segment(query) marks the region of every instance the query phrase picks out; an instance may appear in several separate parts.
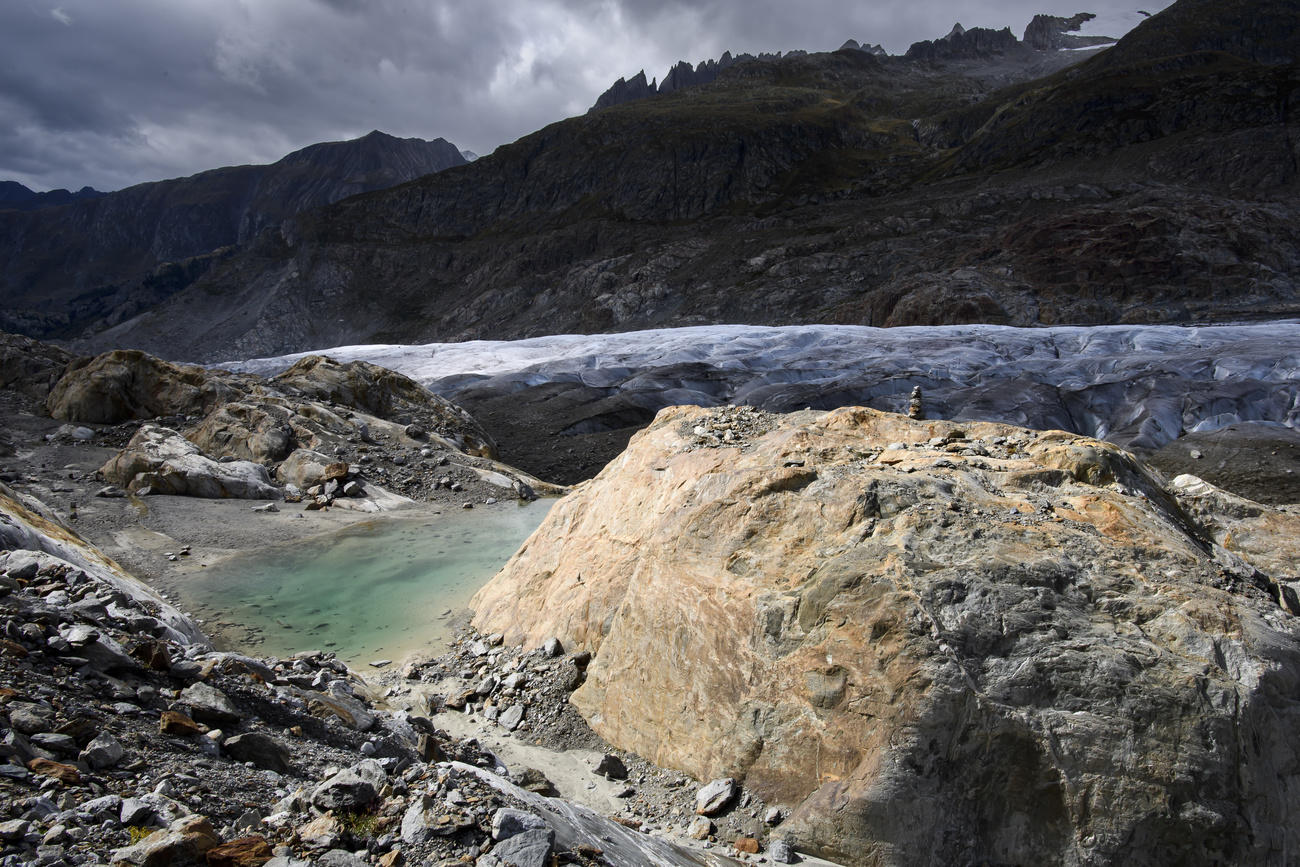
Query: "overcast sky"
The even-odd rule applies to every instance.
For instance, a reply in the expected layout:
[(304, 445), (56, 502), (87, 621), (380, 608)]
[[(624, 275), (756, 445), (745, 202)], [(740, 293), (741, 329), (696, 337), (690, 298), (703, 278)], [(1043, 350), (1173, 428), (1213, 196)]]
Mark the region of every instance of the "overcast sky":
[(1119, 35), (1139, 23), (1138, 7), (1155, 13), (1170, 0), (1096, 0), (1085, 5), (1057, 0), (878, 0), (874, 3), (830, 0), (252, 0), (0, 0), (0, 180), (15, 179), (37, 190), (90, 185), (105, 191), (225, 165), (269, 162), (310, 143), (356, 137), (376, 128), (398, 136), (441, 137), (481, 155), (556, 120), (584, 112), (611, 82), (644, 68), (648, 77), (661, 77), (679, 58), (695, 62), (730, 51), (832, 50), (851, 37), (901, 54), (913, 40), (942, 36), (956, 20), (967, 26), (1010, 27), (1019, 37), (1036, 11), (1067, 16), (1087, 8), (1100, 17), (1083, 32)]

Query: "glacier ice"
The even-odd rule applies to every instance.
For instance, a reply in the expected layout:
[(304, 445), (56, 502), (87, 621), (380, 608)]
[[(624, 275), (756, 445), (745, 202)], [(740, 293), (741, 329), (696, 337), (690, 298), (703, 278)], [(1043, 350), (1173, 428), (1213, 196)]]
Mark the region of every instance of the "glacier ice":
[[(912, 386), (922, 386), (929, 417), (1001, 421), (1043, 429), (1057, 428), (1102, 437), (1127, 446), (1157, 448), (1187, 431), (1208, 431), (1242, 421), (1269, 422), (1300, 428), (1300, 322), (1209, 326), (1120, 326), (1021, 328), (985, 325), (889, 328), (819, 325), (775, 327), (716, 325), (592, 335), (561, 335), (511, 341), (347, 346), (318, 350), (341, 361), (361, 359), (396, 370), (451, 398), (467, 387), (512, 392), (549, 382), (579, 382), (651, 410), (675, 403), (719, 404), (744, 403), (779, 411), (857, 404), (903, 412)], [(276, 373), (309, 352), (219, 365), (264, 374)]]

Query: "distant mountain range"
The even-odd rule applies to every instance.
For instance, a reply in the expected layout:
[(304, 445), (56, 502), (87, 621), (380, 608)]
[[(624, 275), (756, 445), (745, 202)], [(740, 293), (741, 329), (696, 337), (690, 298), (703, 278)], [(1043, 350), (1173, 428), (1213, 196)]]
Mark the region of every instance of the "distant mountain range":
[(361, 193), (381, 189), (467, 162), (458, 149), (446, 140), (401, 139), (376, 131), (356, 140), (316, 144), (290, 154), (273, 164), (219, 168), (184, 178), (141, 184), (110, 194), (86, 188), (74, 194), (61, 190), (38, 194), (15, 182), (0, 183), (0, 328), (43, 337), (69, 337), (91, 325), (104, 327), (146, 309), (195, 279), (234, 248), (300, 212)]
[[(967, 30), (958, 22), (944, 38), (913, 43), (906, 54), (906, 58), (928, 60), (984, 57), (1008, 52), (1053, 51), (1068, 48), (1094, 47), (1114, 43), (1114, 38), (1102, 36), (1079, 36), (1071, 34), (1096, 16), (1089, 13), (1080, 13), (1070, 18), (1036, 15), (1027, 28), (1023, 44), (1014, 38), (1009, 28), (999, 31), (983, 28)], [(741, 63), (774, 61), (808, 56), (808, 51), (795, 50), (788, 52), (732, 55), (728, 50), (718, 60), (706, 60), (693, 67), (688, 61), (680, 61), (671, 68), (660, 84), (654, 79), (647, 82), (644, 69), (630, 79), (620, 78), (598, 98), (590, 111), (713, 82), (723, 71)], [(888, 56), (883, 47), (847, 39), (838, 51), (860, 51), (878, 57)]]
[(106, 194), (86, 186), (74, 193), (64, 189), (57, 189), (44, 192), (36, 192), (15, 181), (0, 181), (0, 210), (30, 210), (67, 204), (72, 202), (101, 197)]
[[(858, 49), (733, 63), (708, 82), (614, 105), (548, 126), (466, 166), (261, 224), (271, 230), (234, 235), (231, 249), (205, 256), (202, 267), (172, 257), (159, 302), (128, 318), (99, 319), (77, 347), (135, 346), (166, 356), (200, 360), (267, 355), (321, 346), (517, 337), (714, 323), (920, 325), (981, 322), (1020, 325), (1219, 321), (1300, 316), (1299, 73), (1300, 7), (1283, 0), (1179, 0), (1108, 48), (1078, 51), (1050, 47), (1079, 17), (1031, 26), (1038, 49), (1004, 31), (958, 29), (896, 58)], [(27, 306), (61, 313), (68, 305), (57, 275), (70, 248), (49, 242), (43, 262), (15, 253), (14, 236), (0, 231), (8, 286), (19, 267), (45, 278), (49, 302), (33, 294)], [(75, 237), (81, 229), (50, 223), (45, 237)]]

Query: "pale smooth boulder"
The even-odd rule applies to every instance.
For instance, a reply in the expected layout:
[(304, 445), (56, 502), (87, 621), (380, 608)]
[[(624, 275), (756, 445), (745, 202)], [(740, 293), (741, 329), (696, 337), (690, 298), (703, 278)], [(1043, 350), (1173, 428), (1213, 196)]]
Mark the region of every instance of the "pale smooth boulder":
[(139, 429), (124, 449), (106, 463), (100, 471), (107, 482), (120, 485), (133, 492), (148, 486), (154, 493), (210, 498), (281, 499), (281, 492), (272, 483), (265, 467), (248, 461), (217, 462), (202, 454), (199, 448), (176, 431), (147, 423)]
[(291, 484), (303, 490), (324, 482), (326, 478), (326, 470), (336, 461), (332, 458), (310, 449), (299, 448), (289, 454), (278, 467), (276, 473), (277, 477), (282, 483)]

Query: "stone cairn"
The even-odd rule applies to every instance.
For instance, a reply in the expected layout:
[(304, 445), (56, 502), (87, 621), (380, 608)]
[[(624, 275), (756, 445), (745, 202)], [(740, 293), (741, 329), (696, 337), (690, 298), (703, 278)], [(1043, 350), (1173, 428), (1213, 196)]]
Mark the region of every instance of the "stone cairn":
[(912, 389), (909, 401), (909, 405), (907, 414), (909, 418), (916, 420), (921, 420), (925, 418), (922, 402), (922, 392), (921, 387), (917, 386)]

